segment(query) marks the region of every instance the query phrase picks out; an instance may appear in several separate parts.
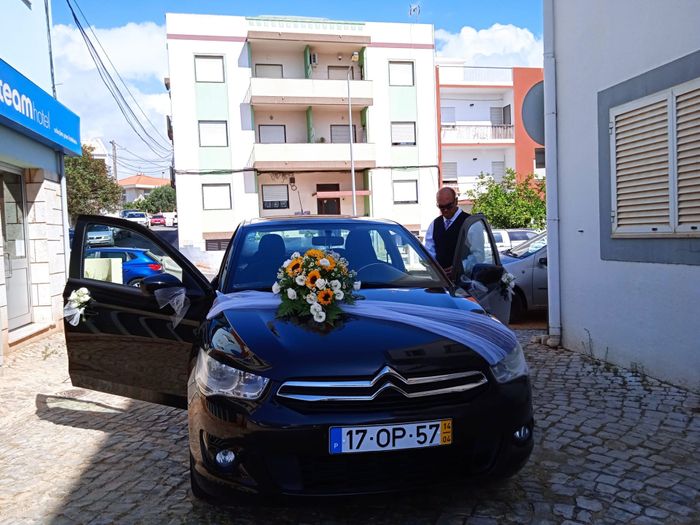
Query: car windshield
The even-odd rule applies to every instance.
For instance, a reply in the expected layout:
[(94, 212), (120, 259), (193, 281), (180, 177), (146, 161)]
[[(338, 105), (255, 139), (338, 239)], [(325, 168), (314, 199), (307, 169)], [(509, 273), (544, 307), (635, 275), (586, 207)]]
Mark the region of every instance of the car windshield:
[(547, 232), (542, 232), (531, 239), (507, 251), (506, 254), (513, 257), (522, 258), (534, 253), (547, 245)]
[(309, 226), (296, 223), (268, 226), (256, 226), (245, 228), (242, 232), (242, 237), (236, 237), (234, 250), (228, 262), (227, 270), (228, 276), (224, 285), (224, 292), (250, 289), (261, 290), (270, 290), (280, 267), (295, 252), (303, 254), (311, 248), (335, 252), (338, 256), (347, 259), (350, 270), (355, 270), (363, 288), (400, 287), (443, 287), (448, 285), (439, 271), (425, 253), (416, 238), (402, 227), (396, 225), (343, 222), (323, 223), (315, 222)]
[(145, 213), (141, 212), (132, 212), (127, 214), (126, 218), (145, 218)]

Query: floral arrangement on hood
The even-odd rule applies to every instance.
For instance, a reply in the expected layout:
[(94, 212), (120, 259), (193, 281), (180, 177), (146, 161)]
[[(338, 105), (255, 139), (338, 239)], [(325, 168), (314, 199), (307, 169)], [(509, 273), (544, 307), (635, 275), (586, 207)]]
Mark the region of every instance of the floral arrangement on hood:
[(334, 252), (311, 248), (302, 255), (298, 252), (293, 253), (290, 259), (286, 260), (278, 271), (277, 280), (273, 285), (272, 291), (280, 296), (281, 302), (278, 311), (278, 317), (312, 317), (315, 322), (321, 324), (327, 323), (332, 325), (341, 314), (340, 303), (354, 304), (353, 291), (360, 290), (361, 282), (355, 280), (356, 272), (348, 269), (348, 262)]

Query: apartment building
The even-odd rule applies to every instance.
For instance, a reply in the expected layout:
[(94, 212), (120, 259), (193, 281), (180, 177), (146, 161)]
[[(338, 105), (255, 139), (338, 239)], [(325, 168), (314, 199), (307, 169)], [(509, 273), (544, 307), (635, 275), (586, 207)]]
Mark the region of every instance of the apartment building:
[[(166, 21), (170, 76), (166, 80), (172, 103), (171, 135), (173, 139), (181, 246), (210, 251), (223, 250), (237, 224), (246, 218), (301, 214), (357, 214), (394, 219), (419, 234), (435, 216), (434, 195), (439, 186), (433, 26), (422, 24), (372, 23), (286, 17), (252, 17), (166, 14)], [(351, 173), (354, 167), (355, 201)]]
[(489, 174), (500, 180), (508, 168), (515, 170), (520, 180), (530, 174), (544, 177), (544, 147), (533, 140), (526, 131), (522, 117), (523, 104), (532, 87), (543, 81), (543, 69), (537, 68), (472, 67), (462, 59), (438, 58), (436, 66), (436, 78), (439, 113), (439, 141), (442, 184), (456, 188), (463, 206), (469, 207), (467, 192), (473, 189), (480, 174)]

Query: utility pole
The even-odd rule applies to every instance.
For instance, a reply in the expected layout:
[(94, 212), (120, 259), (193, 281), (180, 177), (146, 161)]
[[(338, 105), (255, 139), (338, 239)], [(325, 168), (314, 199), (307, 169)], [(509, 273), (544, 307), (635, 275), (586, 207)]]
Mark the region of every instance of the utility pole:
[(114, 140), (113, 140), (109, 142), (112, 146), (112, 159), (113, 173), (113, 177), (115, 181), (118, 180), (117, 175), (117, 161), (116, 144)]

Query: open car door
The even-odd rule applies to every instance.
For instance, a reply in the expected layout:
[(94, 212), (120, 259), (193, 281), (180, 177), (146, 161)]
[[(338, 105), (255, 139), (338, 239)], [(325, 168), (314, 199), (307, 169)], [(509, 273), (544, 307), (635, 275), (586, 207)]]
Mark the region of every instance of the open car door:
[(455, 284), (475, 297), (482, 307), (505, 324), (509, 323), (511, 297), (506, 284), (501, 281), (504, 271), (492, 232), (484, 215), (479, 213), (470, 216), (463, 224), (459, 232), (452, 269), (452, 274)]
[[(73, 294), (73, 304), (84, 308), (81, 314), (65, 320), (65, 332), (71, 381), (77, 386), (167, 405), (185, 408), (189, 366), (197, 329), (211, 307), (215, 293), (210, 283), (184, 256), (149, 230), (125, 219), (94, 216), (79, 216), (72, 246), (69, 276), (64, 292), (64, 300), (67, 304)], [(89, 296), (76, 292), (82, 288), (87, 289)]]

